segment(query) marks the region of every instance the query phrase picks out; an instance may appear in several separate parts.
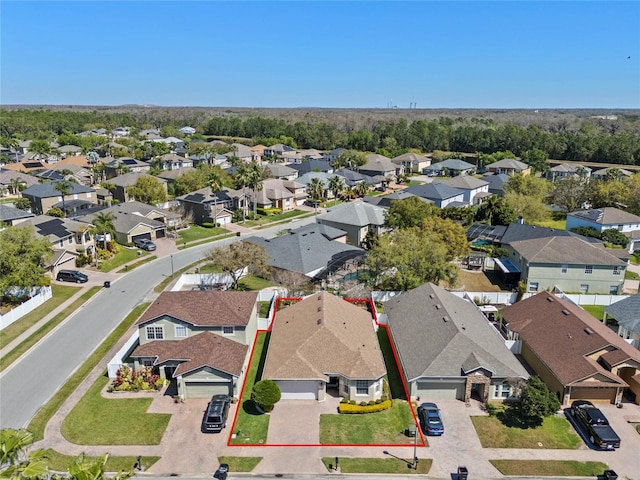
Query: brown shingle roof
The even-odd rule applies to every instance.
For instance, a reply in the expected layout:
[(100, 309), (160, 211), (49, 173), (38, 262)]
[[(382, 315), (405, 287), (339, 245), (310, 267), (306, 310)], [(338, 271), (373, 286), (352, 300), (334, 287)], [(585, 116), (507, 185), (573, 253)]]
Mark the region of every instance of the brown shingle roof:
[(230, 292), (208, 291), (177, 291), (175, 292), (163, 292), (144, 313), (136, 323), (138, 326), (163, 315), (168, 315), (196, 326), (247, 326), (257, 299), (257, 292)]
[(317, 379), (328, 380), (328, 374), (341, 374), (352, 379), (370, 379), (382, 377), (386, 370), (370, 313), (363, 309), (326, 292), (313, 295), (277, 313), (273, 326), (263, 374), (263, 378), (278, 379)]
[(640, 363), (640, 353), (605, 325), (580, 308), (547, 292), (542, 292), (501, 310), (502, 317), (508, 322), (508, 328), (518, 333), (520, 337), (554, 374), (563, 385), (572, 385), (593, 375), (603, 375), (620, 385), (626, 385), (622, 380), (609, 372), (588, 356), (600, 350), (606, 349), (610, 352), (603, 355), (607, 360), (619, 362), (628, 358)]
[(246, 355), (249, 347), (211, 332), (204, 332), (182, 340), (158, 340), (138, 346), (130, 356), (135, 357), (156, 357), (154, 364), (161, 364), (169, 360), (183, 360), (175, 371), (173, 376), (182, 375), (202, 367), (208, 366), (235, 376), (240, 376)]

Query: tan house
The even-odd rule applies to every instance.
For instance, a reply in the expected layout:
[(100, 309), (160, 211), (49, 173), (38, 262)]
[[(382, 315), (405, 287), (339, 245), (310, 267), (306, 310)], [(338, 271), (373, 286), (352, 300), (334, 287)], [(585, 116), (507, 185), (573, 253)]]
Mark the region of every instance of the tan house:
[(597, 319), (573, 303), (546, 292), (542, 292), (501, 310), (508, 331), (513, 334), (513, 339), (521, 342), (521, 354), (523, 358), (557, 396), (563, 405), (570, 404), (573, 400), (606, 401), (613, 403), (620, 402), (624, 393), (628, 392), (633, 399), (640, 395), (640, 352)]
[(280, 388), (283, 399), (308, 399), (325, 400), (327, 395), (340, 396), (360, 402), (380, 399), (383, 393), (383, 378), (386, 373), (386, 368), (374, 328), (371, 314), (364, 309), (327, 292), (319, 292), (279, 311), (274, 320), (262, 377), (274, 380)]
[(202, 291), (163, 292), (153, 303), (136, 323), (139, 334), (139, 344), (131, 355), (135, 362), (135, 367), (153, 366), (163, 378), (175, 381), (178, 394), (184, 398), (208, 398), (215, 394), (239, 395), (250, 354), (249, 345), (253, 342), (257, 328), (257, 292), (236, 292)]
[(95, 206), (97, 203), (96, 191), (92, 188), (77, 183), (69, 182), (69, 193), (63, 197), (60, 191), (56, 190), (56, 182), (46, 182), (33, 185), (20, 192), (23, 197), (28, 199), (31, 203), (33, 213), (40, 214), (45, 213), (54, 206), (61, 208), (63, 202), (66, 210), (73, 208), (74, 211)]

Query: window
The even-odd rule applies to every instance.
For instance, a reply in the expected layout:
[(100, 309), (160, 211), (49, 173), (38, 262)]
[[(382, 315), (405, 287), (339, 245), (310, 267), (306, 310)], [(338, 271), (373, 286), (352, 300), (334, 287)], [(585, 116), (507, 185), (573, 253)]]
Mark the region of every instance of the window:
[(378, 393), (380, 392), (382, 380), (380, 380), (375, 383), (375, 392)]
[(222, 330), (223, 335), (234, 335), (234, 327), (232, 326), (224, 326), (223, 325)]
[(178, 337), (187, 337), (187, 327), (184, 325), (176, 325), (175, 328), (175, 336)]
[(592, 274), (593, 272), (593, 266), (591, 265), (586, 265), (585, 268), (584, 273), (587, 274)]
[(617, 295), (618, 293), (618, 285), (611, 285), (609, 291), (611, 295)]
[(624, 226), (621, 224), (619, 224), (617, 228), (619, 232), (620, 231), (623, 231)]
[(580, 287), (580, 293), (584, 294), (588, 293), (589, 285), (587, 284), (581, 284)]
[(359, 395), (367, 395), (369, 392), (369, 382), (366, 380), (357, 380), (356, 383), (356, 394)]
[(568, 271), (568, 265), (564, 264), (561, 268), (561, 272), (562, 274), (566, 274)]
[(620, 275), (620, 270), (618, 266), (614, 266), (613, 269), (613, 275)]
[(507, 383), (506, 382), (495, 386), (494, 394), (494, 398), (503, 398), (501, 399), (509, 398), (511, 395), (511, 386)]
[(539, 286), (539, 282), (531, 282), (529, 286), (529, 290), (534, 292), (538, 291)]
[(343, 383), (343, 390), (344, 394), (348, 395), (349, 393), (349, 387), (347, 383), (345, 383), (347, 382)]
[(150, 340), (159, 339), (163, 339), (164, 337), (163, 327), (161, 326), (148, 326), (146, 327), (146, 331), (147, 339)]

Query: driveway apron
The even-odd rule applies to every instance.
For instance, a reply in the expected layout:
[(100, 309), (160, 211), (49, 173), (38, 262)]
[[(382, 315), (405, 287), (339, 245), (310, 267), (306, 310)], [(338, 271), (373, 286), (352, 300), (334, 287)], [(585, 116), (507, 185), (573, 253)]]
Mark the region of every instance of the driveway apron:
[(269, 428), (268, 432), (267, 443), (271, 445), (295, 444), (300, 445), (317, 445), (320, 441), (320, 434), (319, 423), (321, 414), (337, 414), (338, 398), (329, 397), (324, 401), (320, 402), (315, 400), (281, 400), (270, 414)]

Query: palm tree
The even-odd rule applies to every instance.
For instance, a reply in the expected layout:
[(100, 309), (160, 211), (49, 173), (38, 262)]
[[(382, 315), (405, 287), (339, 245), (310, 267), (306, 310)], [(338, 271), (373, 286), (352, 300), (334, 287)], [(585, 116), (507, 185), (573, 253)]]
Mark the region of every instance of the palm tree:
[(214, 206), (213, 221), (215, 227), (217, 223), (217, 195), (222, 187), (222, 182), (219, 173), (214, 171), (210, 173), (209, 180), (209, 185), (211, 189), (214, 200)]
[(110, 454), (106, 454), (96, 459), (87, 459), (83, 453), (69, 466), (68, 471), (70, 480), (105, 480), (109, 479), (114, 480), (124, 480), (133, 476), (133, 472), (129, 471), (123, 471), (113, 477), (110, 477), (105, 474), (105, 466)]
[(252, 162), (252, 163), (248, 165), (248, 181), (247, 186), (253, 189), (253, 216), (255, 221), (257, 213), (257, 199), (256, 192), (262, 190), (262, 183), (264, 172), (260, 165), (256, 162)]
[(115, 234), (115, 218), (114, 214), (102, 211), (104, 212), (97, 212), (92, 222), (96, 229), (96, 234), (100, 234), (103, 235), (104, 249), (107, 250), (107, 234)]
[(67, 214), (65, 206), (65, 196), (69, 194), (73, 190), (73, 185), (69, 180), (64, 180), (55, 182), (54, 186), (54, 190), (60, 192), (62, 199), (62, 209), (66, 217), (66, 213)]
[(369, 187), (365, 181), (364, 180), (360, 182), (359, 182), (355, 185), (354, 190), (357, 195), (361, 197), (364, 197), (367, 193), (369, 191)]
[(37, 450), (28, 454), (26, 452), (27, 447), (33, 443), (33, 434), (25, 430), (8, 429), (0, 430), (0, 477), (15, 479), (29, 479), (46, 478), (48, 475), (48, 469), (45, 452), (41, 450)]
[(250, 173), (246, 164), (241, 164), (238, 168), (236, 172), (235, 179), (236, 188), (242, 188), (243, 194), (243, 200), (245, 203), (242, 207), (243, 215), (243, 224), (246, 218), (246, 188), (250, 181)]
[(334, 197), (334, 205), (336, 205), (338, 197), (345, 187), (345, 183), (343, 177), (337, 175), (333, 175), (329, 180), (329, 189), (332, 193)]
[(16, 195), (20, 192), (20, 188), (23, 184), (24, 183), (21, 179), (17, 178), (11, 178), (9, 184), (9, 188), (12, 194)]
[(317, 214), (317, 207), (319, 202), (324, 198), (325, 192), (325, 185), (323, 181), (318, 178), (313, 178), (307, 186), (307, 192), (310, 197), (314, 202), (315, 213)]

